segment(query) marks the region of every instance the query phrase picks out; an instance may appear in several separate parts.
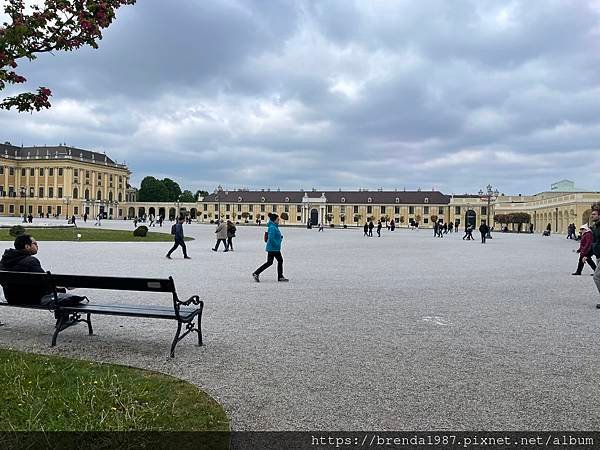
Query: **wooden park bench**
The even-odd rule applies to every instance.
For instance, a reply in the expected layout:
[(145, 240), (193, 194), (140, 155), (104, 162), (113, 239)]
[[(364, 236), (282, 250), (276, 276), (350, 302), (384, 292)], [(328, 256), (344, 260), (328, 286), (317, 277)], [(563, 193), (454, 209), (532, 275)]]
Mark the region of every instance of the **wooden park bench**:
[[(60, 287), (78, 288), (148, 292), (162, 292), (172, 294), (172, 306), (163, 306), (96, 303), (92, 301), (72, 306), (17, 305), (0, 302), (0, 306), (16, 307), (27, 309), (41, 309), (54, 311), (56, 323), (51, 345), (55, 346), (59, 332), (80, 322), (87, 323), (89, 334), (93, 334), (91, 317), (93, 314), (177, 320), (177, 330), (173, 341), (171, 345), (170, 356), (174, 357), (175, 348), (180, 341), (190, 333), (196, 332), (198, 336), (198, 345), (203, 346), (201, 326), (203, 303), (196, 294), (185, 301), (179, 301), (172, 276), (167, 279), (149, 278), (135, 278), (55, 274), (0, 271), (0, 285), (6, 284), (34, 286), (50, 286), (56, 300)], [(197, 317), (198, 326), (194, 323)], [(185, 330), (182, 335), (182, 329), (185, 325)]]

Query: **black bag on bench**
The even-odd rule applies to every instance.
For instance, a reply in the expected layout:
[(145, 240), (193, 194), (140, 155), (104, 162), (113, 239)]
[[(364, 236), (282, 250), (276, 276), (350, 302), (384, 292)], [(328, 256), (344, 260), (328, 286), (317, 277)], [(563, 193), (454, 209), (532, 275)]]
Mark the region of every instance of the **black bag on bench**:
[(74, 306), (84, 302), (89, 302), (89, 299), (85, 296), (81, 296), (68, 293), (57, 293), (56, 296), (52, 294), (45, 295), (41, 300), (41, 305), (53, 309), (63, 306)]

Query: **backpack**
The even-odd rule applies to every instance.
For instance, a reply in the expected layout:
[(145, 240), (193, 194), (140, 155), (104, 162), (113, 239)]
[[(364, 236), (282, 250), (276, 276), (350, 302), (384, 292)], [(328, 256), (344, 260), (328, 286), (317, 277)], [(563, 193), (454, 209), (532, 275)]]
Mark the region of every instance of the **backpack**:
[(265, 231), (264, 234), (264, 242), (267, 243), (268, 241), (268, 231)]
[(171, 235), (175, 235), (176, 233), (176, 224), (173, 224), (171, 228)]

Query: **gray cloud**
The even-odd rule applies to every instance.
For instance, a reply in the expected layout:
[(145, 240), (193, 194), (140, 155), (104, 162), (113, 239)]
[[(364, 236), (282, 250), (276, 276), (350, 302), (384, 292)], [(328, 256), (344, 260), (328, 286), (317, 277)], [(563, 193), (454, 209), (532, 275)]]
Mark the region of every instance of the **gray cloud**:
[(53, 89), (53, 109), (31, 115), (0, 112), (3, 140), (25, 145), (66, 143), (105, 152), (131, 166), (136, 184), (146, 175), (165, 176), (180, 180), (184, 188), (212, 190), (218, 183), (228, 187), (334, 188), (438, 188), (446, 192), (473, 192), (490, 182), (506, 193), (538, 193), (562, 177), (573, 179), (580, 185), (600, 190), (589, 169), (600, 167), (600, 101), (599, 2), (549, 0), (544, 2), (458, 0), (454, 2), (339, 1), (177, 1), (146, 0), (120, 10), (116, 22), (106, 32), (98, 51), (87, 49), (65, 54), (47, 55), (21, 66), (31, 86), (48, 85)]

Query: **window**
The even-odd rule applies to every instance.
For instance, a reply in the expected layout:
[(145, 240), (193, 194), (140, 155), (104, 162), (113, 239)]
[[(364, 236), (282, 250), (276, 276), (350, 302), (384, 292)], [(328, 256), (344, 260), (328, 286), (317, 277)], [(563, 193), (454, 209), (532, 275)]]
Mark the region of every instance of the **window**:
[(381, 214), (385, 214), (386, 210), (385, 206), (381, 206), (380, 208), (380, 212)]
[(86, 171), (85, 173), (85, 177), (88, 178), (90, 178), (90, 171)]
[(287, 202), (291, 201), (290, 200), (289, 197), (285, 197), (284, 201)]
[(367, 203), (371, 203), (372, 202), (372, 198), (370, 196), (367, 201), (369, 202)]
[(237, 211), (240, 212), (241, 212), (242, 208), (242, 206), (243, 205), (239, 204), (237, 206)]
[(204, 203), (206, 204), (203, 204), (203, 209), (204, 211), (208, 211), (208, 204)]
[(43, 215), (43, 206), (39, 205), (38, 206), (37, 210), (38, 214)]
[(4, 174), (4, 166), (0, 166), (0, 174)]
[(261, 202), (265, 202), (266, 198), (265, 200), (265, 197), (261, 197)]
[(16, 195), (15, 190), (14, 192), (14, 188), (13, 186), (9, 186), (8, 196), (11, 197), (15, 197)]
[(9, 170), (9, 175), (12, 176), (14, 175), (14, 167), (10, 167)]
[(424, 208), (424, 215), (428, 215), (429, 213), (429, 208), (430, 207), (426, 206)]
[(88, 189), (86, 189), (85, 192), (85, 199), (88, 200), (90, 199), (90, 194)]
[(341, 199), (341, 203), (345, 203), (346, 201), (345, 197), (342, 197)]
[(24, 205), (19, 205), (19, 210), (20, 214), (23, 214), (24, 212)]
[(213, 208), (215, 211), (218, 210), (219, 207), (217, 203), (215, 203), (214, 206), (214, 208)]
[(9, 212), (10, 214), (14, 214), (14, 205), (9, 205)]
[(54, 174), (54, 170), (53, 168), (49, 168), (49, 176), (53, 176)]
[(79, 189), (75, 188), (73, 190), (73, 198), (76, 199), (78, 198), (78, 190)]
[(367, 214), (372, 214), (372, 206), (367, 206)]
[(444, 213), (444, 209), (443, 207), (439, 207), (438, 209), (438, 213), (439, 215), (443, 215)]
[(354, 206), (353, 210), (354, 214), (358, 214), (359, 211), (359, 207), (358, 206)]
[(30, 176), (34, 176), (35, 174), (35, 170), (34, 168), (30, 168)]
[(456, 206), (455, 209), (455, 213), (456, 215), (460, 215), (461, 213), (461, 208), (460, 206)]
[(400, 203), (400, 199), (399, 198), (395, 198), (395, 202), (398, 203)]
[(265, 212), (265, 205), (260, 205), (260, 210), (261, 212)]
[(424, 203), (429, 203), (429, 199), (427, 197), (424, 199)]
[(482, 206), (481, 209), (481, 215), (487, 215), (487, 208), (486, 206)]
[(345, 206), (341, 206), (340, 209), (340, 213), (341, 215), (345, 214)]
[(333, 206), (331, 205), (327, 205), (327, 213), (332, 213), (333, 211)]
[[(118, 202), (122, 202), (122, 194), (120, 191), (118, 194)], [(122, 215), (121, 213), (120, 216)]]
[[(79, 209), (76, 205), (76, 207), (74, 207), (74, 214), (77, 215), (79, 214)], [(118, 215), (122, 215), (122, 210), (119, 210), (119, 212), (120, 214)]]
[(58, 171), (58, 176), (63, 176), (63, 168), (59, 168)]
[(44, 168), (39, 168), (39, 176), (44, 176)]
[(226, 204), (226, 212), (229, 212), (231, 210), (230, 205), (231, 204)]
[(62, 213), (62, 208), (60, 205), (56, 207), (56, 214), (60, 216)]
[(49, 187), (48, 190), (48, 197), (51, 198), (53, 197), (53, 187)]
[(296, 211), (297, 209), (297, 213), (301, 213), (302, 212), (302, 208), (301, 206), (297, 206)]
[(289, 213), (289, 205), (285, 205), (284, 210), (286, 213)]
[(109, 202), (112, 202), (113, 200), (113, 193), (111, 190), (109, 193)]
[(60, 187), (58, 189), (58, 198), (62, 198), (63, 196), (63, 189), (64, 188)]
[(414, 206), (409, 206), (409, 214), (414, 214), (414, 208), (415, 210)]
[(99, 189), (97, 192), (96, 200), (101, 200), (101, 192)]
[(297, 216), (297, 220), (299, 223), (302, 219), (301, 218), (301, 216)]
[(242, 202), (242, 197), (240, 197), (242, 196), (238, 197), (238, 202)]
[(0, 213), (4, 213), (4, 205), (0, 204)]
[(395, 208), (395, 212), (393, 212), (397, 215), (400, 214), (400, 207), (396, 206)]
[(254, 205), (250, 204), (248, 206), (248, 211), (251, 212), (253, 211), (253, 206)]
[(424, 224), (428, 224), (429, 223), (429, 219), (428, 218), (424, 218), (423, 220)]
[(21, 176), (25, 177), (26, 175), (26, 170), (27, 169), (23, 168), (21, 170)]
[(38, 197), (43, 198), (44, 196), (44, 189), (43, 187), (39, 187)]
[(272, 212), (277, 212), (277, 207), (276, 205), (272, 205)]
[(77, 169), (73, 169), (73, 173), (75, 177), (78, 177), (79, 173), (79, 170)]

